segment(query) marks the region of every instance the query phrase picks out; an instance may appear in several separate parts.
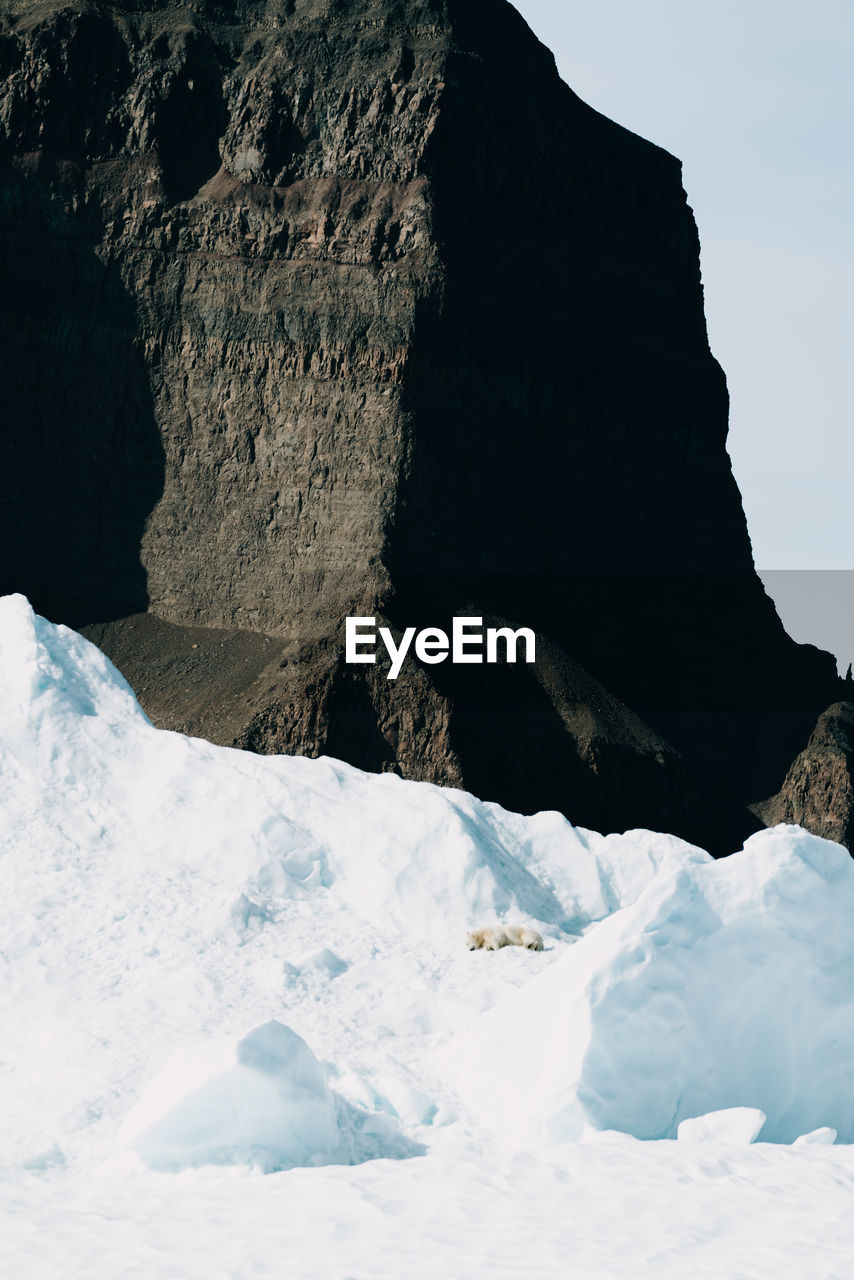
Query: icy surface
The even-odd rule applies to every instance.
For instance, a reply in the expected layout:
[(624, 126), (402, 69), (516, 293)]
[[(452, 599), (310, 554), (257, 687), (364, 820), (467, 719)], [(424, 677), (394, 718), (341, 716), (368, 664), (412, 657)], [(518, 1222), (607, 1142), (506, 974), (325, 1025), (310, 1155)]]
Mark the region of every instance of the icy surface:
[(766, 1115), (759, 1109), (744, 1107), (735, 1107), (712, 1112), (705, 1115), (683, 1120), (678, 1124), (677, 1139), (682, 1142), (719, 1142), (731, 1145), (748, 1145), (754, 1142), (759, 1135), (766, 1121)]
[[(676, 838), (642, 831), (601, 838), (549, 813), (523, 818), (459, 792), (363, 773), (335, 761), (256, 757), (154, 729), (109, 661), (79, 636), (36, 618), (22, 597), (0, 599), (0, 1193), (7, 1211), (0, 1237), (0, 1272), (37, 1277), (353, 1277), (513, 1276), (826, 1278), (847, 1276), (852, 1245), (854, 1046), (854, 883), (847, 853), (792, 827), (763, 833), (721, 863)], [(545, 937), (546, 951), (468, 952), (467, 929), (497, 922), (532, 925)], [(707, 1113), (726, 1109), (766, 1113), (759, 1143), (733, 1146), (732, 1129)], [(682, 1121), (713, 1124), (706, 1141), (672, 1142)]]
[(136, 1151), (151, 1168), (174, 1171), (205, 1164), (249, 1165), (265, 1172), (334, 1162), (342, 1147), (334, 1100), (322, 1067), (304, 1041), (287, 1027), (274, 1019), (242, 1036), (214, 1039), (177, 1051), (138, 1101), (119, 1133), (119, 1140)]
[(731, 1107), (758, 1107), (767, 1117), (762, 1139), (787, 1143), (819, 1125), (833, 1124), (843, 1142), (854, 1140), (854, 862), (841, 847), (811, 836), (797, 828), (783, 827), (753, 835), (742, 852), (722, 861), (671, 863), (658, 873), (638, 899), (604, 921), (521, 990), (512, 992), (465, 1030), (452, 1052), (437, 1057), (444, 1075), (486, 1124), (518, 1141), (579, 1139), (587, 1128), (622, 1130), (640, 1138), (675, 1138), (680, 1121)]
[(838, 1135), (836, 1130), (831, 1127), (824, 1126), (798, 1137), (793, 1145), (797, 1146), (812, 1145), (833, 1145)]

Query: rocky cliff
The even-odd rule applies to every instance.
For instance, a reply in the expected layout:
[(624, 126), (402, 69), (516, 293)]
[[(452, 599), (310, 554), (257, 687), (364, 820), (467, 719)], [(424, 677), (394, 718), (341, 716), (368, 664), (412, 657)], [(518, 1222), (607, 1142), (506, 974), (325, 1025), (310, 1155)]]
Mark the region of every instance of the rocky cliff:
[(823, 837), (841, 843), (854, 852), (854, 703), (838, 701), (821, 714), (804, 749), (793, 762), (778, 793), (754, 807), (757, 814), (768, 827), (782, 822), (798, 824)]
[[(368, 768), (393, 768), (525, 808), (558, 807), (589, 826), (664, 826), (723, 847), (751, 825), (745, 805), (774, 790), (835, 681), (830, 658), (789, 641), (753, 569), (745, 522), (725, 447), (728, 409), (725, 380), (707, 345), (695, 226), (675, 158), (598, 115), (559, 80), (552, 57), (505, 0), (231, 0), (197, 4), (7, 2), (0, 43), (2, 373), (7, 409), (1, 478), (0, 574), (5, 589), (24, 590), (48, 613), (89, 629), (130, 675), (159, 721), (260, 750), (329, 751)], [(456, 611), (533, 626), (542, 640), (537, 669), (418, 667), (392, 685), (380, 671), (342, 666), (343, 617), (376, 613), (394, 626), (444, 622)]]

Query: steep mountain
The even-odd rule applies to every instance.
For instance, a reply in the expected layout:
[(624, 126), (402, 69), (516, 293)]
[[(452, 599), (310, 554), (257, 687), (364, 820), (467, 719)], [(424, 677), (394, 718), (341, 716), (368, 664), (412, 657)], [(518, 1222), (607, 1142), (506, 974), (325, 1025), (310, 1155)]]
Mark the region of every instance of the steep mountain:
[[(587, 825), (665, 827), (723, 850), (755, 824), (745, 806), (773, 791), (835, 687), (831, 657), (789, 641), (754, 571), (744, 517), (726, 450), (728, 403), (724, 376), (708, 348), (696, 232), (676, 159), (597, 114), (560, 81), (553, 59), (506, 0), (229, 0), (195, 5), (7, 0), (0, 44), (2, 371), (7, 413), (0, 478), (0, 581), (51, 615), (87, 629), (130, 676), (158, 721), (261, 751), (330, 752), (363, 766), (459, 786), (525, 810), (554, 806)], [(343, 618), (371, 614), (395, 627), (446, 624), (455, 612), (536, 628), (540, 642), (537, 668), (410, 666), (394, 684), (378, 669), (343, 666)]]

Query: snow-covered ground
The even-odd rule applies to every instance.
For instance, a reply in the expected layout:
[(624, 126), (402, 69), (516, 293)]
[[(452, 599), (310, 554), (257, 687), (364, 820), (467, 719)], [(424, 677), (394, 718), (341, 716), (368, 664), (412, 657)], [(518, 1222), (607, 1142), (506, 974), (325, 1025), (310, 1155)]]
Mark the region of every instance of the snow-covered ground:
[[(822, 1280), (851, 1278), (854, 1224), (854, 865), (845, 850), (790, 827), (762, 833), (723, 863), (673, 837), (641, 831), (602, 838), (549, 813), (526, 819), (462, 793), (360, 772), (331, 759), (259, 758), (153, 729), (109, 661), (75, 633), (36, 618), (22, 597), (0, 599), (0, 956), (0, 1274), (19, 1277), (309, 1278), (319, 1280), (501, 1276)], [(545, 937), (545, 950), (467, 951), (467, 929), (499, 921), (532, 925)]]

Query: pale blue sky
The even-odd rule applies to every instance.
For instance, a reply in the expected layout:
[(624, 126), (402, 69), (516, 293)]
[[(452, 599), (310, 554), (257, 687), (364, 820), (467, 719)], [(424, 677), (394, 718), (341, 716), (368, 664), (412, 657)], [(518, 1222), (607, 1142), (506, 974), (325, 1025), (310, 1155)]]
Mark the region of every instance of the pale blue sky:
[[(593, 107), (669, 150), (682, 160), (685, 186), (699, 226), (710, 345), (727, 373), (732, 403), (729, 446), (759, 570), (854, 570), (854, 438), (852, 404), (854, 172), (854, 0), (582, 0), (513, 0), (538, 36), (554, 51), (562, 77)], [(795, 636), (854, 654), (854, 575), (822, 575), (802, 592), (808, 607), (777, 600), (785, 621)], [(832, 589), (836, 631), (831, 636), (819, 599)], [(850, 576), (849, 608), (839, 608), (838, 594)], [(850, 642), (838, 636), (838, 618), (850, 618)]]
[(554, 52), (563, 78), (593, 107), (681, 157), (687, 194), (698, 221), (711, 345), (727, 372), (732, 400), (730, 451), (744, 497), (758, 566), (765, 568), (854, 568), (854, 439), (851, 392), (854, 198), (854, 3), (850, 0), (717, 0), (714, 5), (675, 0), (515, 0), (534, 31)]

